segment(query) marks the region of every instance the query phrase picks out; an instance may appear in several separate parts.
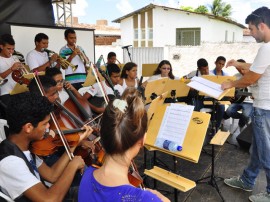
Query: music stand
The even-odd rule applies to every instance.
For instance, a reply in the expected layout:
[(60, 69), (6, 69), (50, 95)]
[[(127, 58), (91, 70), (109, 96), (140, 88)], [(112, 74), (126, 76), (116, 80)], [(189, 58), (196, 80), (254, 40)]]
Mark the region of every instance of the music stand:
[[(178, 152), (174, 152), (160, 148), (154, 145), (158, 134), (167, 105), (158, 106), (150, 122), (145, 141), (145, 147), (150, 150), (155, 151), (160, 151), (169, 155), (187, 160), (196, 163), (198, 162), (201, 151), (207, 130), (210, 118), (210, 114), (203, 113), (199, 112), (193, 112), (183, 144), (183, 150)], [(154, 168), (149, 170), (145, 170), (145, 174), (166, 184), (174, 188), (174, 192), (175, 200), (177, 202), (177, 191), (179, 190), (185, 192), (195, 187), (196, 185), (194, 181), (188, 179), (168, 171), (166, 171), (155, 166)], [(176, 172), (177, 161), (174, 161), (174, 172)]]
[[(196, 180), (196, 183), (205, 183), (215, 188), (219, 195), (223, 202), (224, 201), (225, 201), (217, 184), (217, 181), (224, 178), (218, 177), (215, 174), (215, 145), (223, 145), (230, 133), (228, 132), (220, 132), (222, 131), (217, 132), (216, 123), (216, 115), (219, 103), (221, 99), (225, 96), (234, 96), (234, 92), (235, 90), (234, 88), (229, 90), (224, 91), (217, 97), (212, 97), (214, 96), (208, 94), (207, 90), (203, 89), (203, 91), (201, 91), (201, 86), (199, 85), (197, 89), (195, 87), (195, 89), (200, 91), (199, 94), (202, 95), (206, 95), (211, 96), (211, 100), (213, 104), (212, 107), (212, 116), (214, 116), (214, 118), (212, 118), (211, 127), (212, 138), (210, 143), (211, 145), (211, 158), (212, 162), (211, 167), (211, 175), (204, 177), (200, 179)], [(207, 79), (219, 84), (229, 79), (233, 79), (232, 77), (214, 76), (203, 76)], [(209, 179), (208, 181), (206, 180)]]
[(154, 94), (158, 96), (162, 94), (163, 92), (164, 94), (164, 89), (166, 84), (169, 79), (167, 78), (162, 78), (160, 79), (148, 82), (145, 89), (145, 99), (146, 97), (145, 103), (147, 104), (151, 102), (152, 101), (151, 96)]
[[(181, 98), (187, 97), (190, 90), (190, 87), (186, 85), (186, 83), (181, 80), (173, 80), (169, 79), (166, 84), (163, 90), (164, 92), (168, 91), (167, 98), (171, 99), (172, 99), (170, 103), (174, 102), (178, 102), (182, 99)], [(176, 94), (172, 95), (172, 91), (176, 92), (174, 93)], [(172, 97), (176, 98), (173, 101)], [(168, 99), (165, 101), (167, 102)]]

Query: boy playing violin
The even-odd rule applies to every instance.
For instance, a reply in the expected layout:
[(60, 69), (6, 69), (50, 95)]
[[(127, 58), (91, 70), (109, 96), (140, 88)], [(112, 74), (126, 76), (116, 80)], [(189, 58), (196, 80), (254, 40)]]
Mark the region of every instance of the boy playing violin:
[[(49, 126), (50, 114), (53, 110), (52, 105), (47, 98), (37, 94), (23, 93), (11, 97), (7, 112), (7, 120), (9, 127), (9, 136), (0, 145), (0, 187), (2, 192), (14, 200), (19, 201), (62, 201), (70, 186), (76, 172), (84, 167), (84, 162), (82, 158), (76, 155), (70, 162), (68, 155), (65, 152), (61, 157), (52, 167), (48, 167), (39, 157), (29, 151), (31, 142), (34, 141), (43, 139), (45, 131)], [(80, 135), (80, 141), (90, 135), (92, 131), (91, 127), (84, 126), (85, 132)], [(43, 179), (54, 184), (48, 188), (42, 183)], [(70, 150), (74, 151), (75, 147)]]

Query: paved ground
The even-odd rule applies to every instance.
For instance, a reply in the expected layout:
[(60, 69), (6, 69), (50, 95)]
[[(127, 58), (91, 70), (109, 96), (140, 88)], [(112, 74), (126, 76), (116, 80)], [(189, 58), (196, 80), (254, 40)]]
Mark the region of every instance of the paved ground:
[[(217, 146), (215, 150), (215, 174), (216, 176), (225, 178), (241, 174), (243, 170), (248, 163), (250, 153), (237, 145), (236, 137), (240, 132), (237, 126), (237, 120), (231, 129), (232, 135), (228, 139), (227, 143), (222, 146)], [(197, 164), (186, 161), (187, 160), (178, 159), (177, 172), (182, 176), (195, 181), (203, 177), (211, 175), (211, 157), (206, 153), (211, 153), (211, 146), (207, 144), (207, 139), (198, 163)], [(244, 202), (248, 201), (248, 197), (253, 193), (258, 193), (265, 190), (266, 182), (264, 171), (261, 171), (257, 179), (256, 185), (253, 192), (247, 192), (240, 190), (236, 190), (227, 186), (221, 181), (218, 182), (219, 188), (226, 202)], [(215, 188), (207, 184), (197, 184), (195, 188), (185, 193), (181, 192), (178, 192), (177, 197), (178, 201), (197, 202), (197, 201), (208, 202), (222, 201)], [(172, 188), (160, 182), (157, 182), (157, 189), (168, 191), (172, 193), (163, 192), (171, 201), (175, 201)], [(160, 160), (165, 163), (168, 167), (164, 169), (173, 169), (173, 159), (172, 157), (162, 153), (158, 153), (157, 155)], [(142, 151), (136, 160), (141, 174), (143, 173), (144, 167), (143, 158), (144, 156)], [(146, 167), (149, 169), (152, 165), (152, 161), (153, 153), (148, 151), (147, 154)], [(153, 179), (146, 177), (145, 179), (145, 183), (148, 187), (153, 188)], [(224, 130), (230, 130), (230, 120), (227, 120), (224, 125)], [(205, 136), (209, 139), (209, 135)]]

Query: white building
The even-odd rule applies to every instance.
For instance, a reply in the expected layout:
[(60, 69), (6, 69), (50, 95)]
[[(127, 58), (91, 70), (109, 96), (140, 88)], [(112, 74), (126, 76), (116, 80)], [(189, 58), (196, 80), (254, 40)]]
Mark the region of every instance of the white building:
[(131, 44), (135, 47), (163, 47), (167, 45), (170, 46), (196, 46), (201, 45), (202, 42), (223, 42), (227, 43), (240, 42), (243, 40), (243, 29), (245, 26), (234, 21), (212, 15), (186, 11), (179, 9), (156, 5), (154, 4), (149, 4), (147, 6), (114, 20), (113, 22), (120, 23), (122, 44), (128, 45)]

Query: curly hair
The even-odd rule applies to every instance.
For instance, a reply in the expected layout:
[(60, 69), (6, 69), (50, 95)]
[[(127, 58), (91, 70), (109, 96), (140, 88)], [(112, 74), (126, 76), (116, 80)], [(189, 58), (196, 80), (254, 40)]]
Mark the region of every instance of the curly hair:
[(18, 94), (11, 96), (10, 102), (9, 103), (7, 107), (7, 122), (9, 126), (9, 129), (10, 135), (14, 134), (18, 134), (22, 129), (22, 128), (26, 123), (30, 123), (35, 127), (37, 127), (38, 123), (45, 119), (46, 116), (50, 114), (53, 110), (53, 106), (46, 97), (36, 94), (34, 94), (27, 92), (19, 94)]
[(114, 105), (112, 100), (107, 106), (103, 115), (101, 126), (101, 141), (104, 148), (107, 154), (111, 155), (118, 154), (122, 154), (126, 152), (130, 148), (139, 140), (143, 138), (147, 129), (147, 114), (144, 108), (144, 104), (141, 97), (139, 92), (134, 88), (127, 88), (124, 92), (122, 96), (121, 100), (126, 101), (127, 107), (124, 112)]

